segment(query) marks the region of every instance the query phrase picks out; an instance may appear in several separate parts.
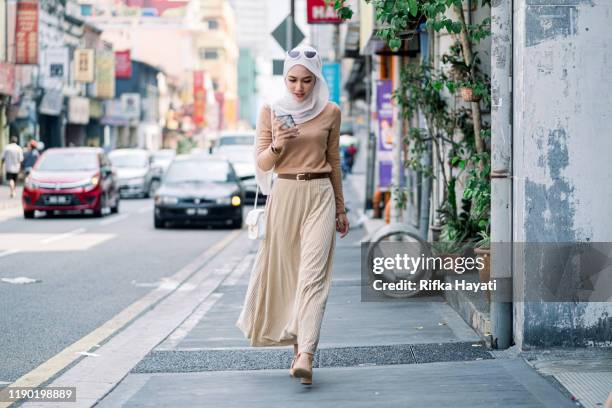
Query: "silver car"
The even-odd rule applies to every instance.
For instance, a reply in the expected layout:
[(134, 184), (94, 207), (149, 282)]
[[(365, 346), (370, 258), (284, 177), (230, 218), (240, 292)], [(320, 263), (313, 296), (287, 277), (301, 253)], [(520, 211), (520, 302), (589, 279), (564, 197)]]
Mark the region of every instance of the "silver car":
[(151, 157), (149, 151), (142, 149), (126, 148), (112, 151), (108, 156), (117, 175), (120, 195), (123, 197), (150, 197), (152, 194), (152, 187), (153, 171), (151, 167)]

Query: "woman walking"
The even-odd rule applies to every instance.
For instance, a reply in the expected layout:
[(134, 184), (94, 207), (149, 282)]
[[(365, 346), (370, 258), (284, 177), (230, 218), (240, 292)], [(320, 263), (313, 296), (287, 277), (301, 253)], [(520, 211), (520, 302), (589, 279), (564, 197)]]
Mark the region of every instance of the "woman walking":
[[(330, 287), (336, 230), (344, 237), (348, 233), (349, 223), (345, 213), (339, 152), (340, 110), (335, 104), (328, 102), (329, 91), (321, 72), (322, 62), (316, 50), (308, 46), (300, 46), (288, 52), (284, 62), (285, 93), (272, 107), (262, 108), (257, 124), (256, 167), (259, 173), (272, 170), (278, 175), (266, 204), (266, 233), (258, 251), (240, 316), (236, 324), (250, 341), (252, 346), (294, 346), (294, 356), (290, 369), (290, 375), (301, 378), (303, 384), (312, 384), (312, 359), (318, 345), (320, 329)], [(296, 124), (285, 126), (277, 117), (287, 118)]]

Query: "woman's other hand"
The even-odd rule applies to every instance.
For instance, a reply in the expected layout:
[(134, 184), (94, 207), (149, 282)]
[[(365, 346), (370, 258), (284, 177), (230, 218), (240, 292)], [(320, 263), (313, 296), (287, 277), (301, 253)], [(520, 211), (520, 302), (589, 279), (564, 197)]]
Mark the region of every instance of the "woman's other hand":
[(299, 135), (299, 130), (296, 126), (289, 128), (284, 128), (283, 123), (279, 120), (275, 118), (274, 125), (274, 137), (273, 146), (276, 148), (282, 149), (288, 140), (295, 138)]
[(336, 230), (341, 233), (340, 238), (342, 238), (348, 234), (349, 230), (349, 223), (348, 218), (345, 213), (341, 213), (343, 214), (339, 214), (336, 218)]

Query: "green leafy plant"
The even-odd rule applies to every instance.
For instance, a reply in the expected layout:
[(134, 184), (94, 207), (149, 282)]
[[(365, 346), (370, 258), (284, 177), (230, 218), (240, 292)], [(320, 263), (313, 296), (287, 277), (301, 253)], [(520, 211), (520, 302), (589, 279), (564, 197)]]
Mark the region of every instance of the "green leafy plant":
[(479, 248), (486, 249), (490, 248), (490, 242), (491, 244), (490, 237), (488, 231), (481, 231), (477, 234), (480, 238), (476, 243), (476, 247)]
[[(426, 177), (440, 176), (446, 187), (439, 212), (442, 225), (441, 240), (449, 245), (460, 245), (464, 242), (475, 242), (484, 233), (488, 233), (490, 221), (490, 151), (487, 143), (491, 135), (490, 126), (481, 119), (481, 106), (490, 105), (491, 87), (489, 77), (480, 70), (481, 62), (477, 52), (473, 51), (474, 46), (491, 35), (491, 18), (486, 18), (475, 24), (467, 24), (462, 0), (365, 0), (373, 6), (378, 27), (377, 35), (385, 41), (393, 51), (399, 49), (403, 39), (410, 35), (410, 27), (415, 28), (424, 20), (429, 31), (445, 31), (452, 35), (455, 41), (442, 59), (447, 71), (437, 70), (428, 65), (408, 64), (402, 68), (398, 89), (394, 93), (395, 102), (399, 105), (404, 118), (409, 121), (421, 114), (425, 118), (426, 128), (411, 128), (402, 139), (408, 150), (406, 166)], [(468, 105), (450, 106), (443, 95), (445, 91), (455, 95), (461, 88), (469, 88), (472, 94)], [(352, 11), (345, 0), (333, 0), (335, 8), (342, 17), (352, 15)], [(457, 179), (465, 182), (462, 196), (457, 198), (456, 191)], [(490, 6), (490, 0), (481, 0), (481, 7)], [(435, 161), (438, 173), (434, 173), (431, 163)], [(428, 155), (431, 160), (421, 160)]]

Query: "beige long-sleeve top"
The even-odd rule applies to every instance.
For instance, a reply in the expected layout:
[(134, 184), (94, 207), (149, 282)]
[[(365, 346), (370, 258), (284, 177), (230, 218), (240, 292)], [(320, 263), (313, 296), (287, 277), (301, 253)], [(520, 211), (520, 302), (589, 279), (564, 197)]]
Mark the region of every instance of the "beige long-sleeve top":
[(257, 165), (264, 170), (269, 170), (273, 168), (275, 173), (294, 173), (311, 172), (316, 173), (329, 172), (332, 185), (334, 190), (336, 211), (337, 215), (345, 212), (340, 161), (339, 138), (341, 119), (341, 111), (337, 105), (330, 102), (318, 116), (297, 126), (300, 132), (298, 137), (287, 140), (279, 154), (272, 153), (271, 146), (272, 139), (270, 106), (263, 106), (259, 116), (257, 126)]

